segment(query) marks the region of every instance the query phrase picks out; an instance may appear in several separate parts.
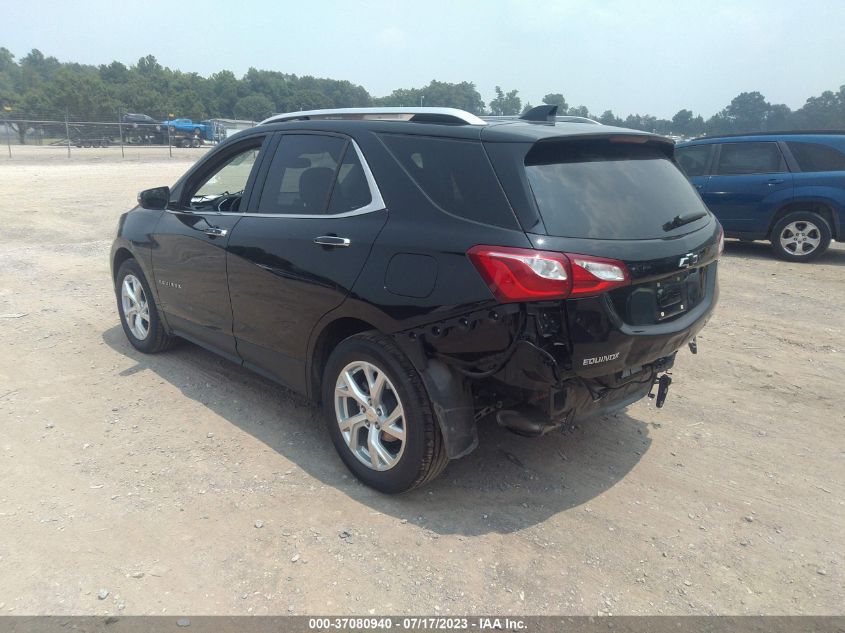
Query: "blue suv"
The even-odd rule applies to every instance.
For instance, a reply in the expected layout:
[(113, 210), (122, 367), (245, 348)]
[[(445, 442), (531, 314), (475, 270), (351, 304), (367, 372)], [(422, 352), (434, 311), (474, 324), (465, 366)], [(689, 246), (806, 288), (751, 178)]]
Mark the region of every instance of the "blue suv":
[(845, 132), (795, 133), (764, 133), (703, 138), (677, 144), (675, 154), (677, 161), (710, 209), (722, 223), (726, 236), (747, 240), (769, 240), (776, 255), (787, 260), (804, 262), (814, 260), (826, 251), (831, 240), (845, 241)]

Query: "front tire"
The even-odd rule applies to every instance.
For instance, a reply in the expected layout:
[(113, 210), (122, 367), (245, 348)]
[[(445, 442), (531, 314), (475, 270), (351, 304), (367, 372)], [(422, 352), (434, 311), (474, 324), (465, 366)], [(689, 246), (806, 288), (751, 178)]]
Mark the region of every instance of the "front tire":
[(395, 494), (423, 485), (438, 476), (448, 462), (441, 432), (433, 413), (430, 401), (419, 374), (407, 358), (389, 338), (376, 332), (366, 332), (346, 339), (337, 346), (327, 362), (322, 381), (322, 403), (326, 422), (334, 445), (344, 463), (363, 483), (384, 493)]
[(133, 259), (127, 259), (118, 270), (115, 289), (121, 324), (128, 341), (139, 351), (150, 354), (166, 350), (174, 344), (175, 338), (166, 332), (162, 323), (149, 285), (137, 261)]
[(826, 220), (820, 215), (814, 212), (806, 211), (797, 211), (786, 215), (777, 222), (773, 228), (770, 237), (773, 251), (780, 258), (788, 261), (801, 262), (808, 262), (817, 259), (828, 249), (831, 239), (831, 230)]

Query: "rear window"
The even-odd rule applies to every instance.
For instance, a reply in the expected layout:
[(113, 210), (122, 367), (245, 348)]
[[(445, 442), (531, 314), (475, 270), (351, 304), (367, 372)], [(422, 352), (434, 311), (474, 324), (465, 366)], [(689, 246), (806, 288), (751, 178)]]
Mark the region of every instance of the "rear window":
[(845, 171), (845, 154), (830, 146), (817, 143), (793, 141), (788, 141), (787, 145), (797, 162), (801, 171), (808, 172)]
[(441, 209), (450, 214), (478, 222), (516, 229), (517, 223), (480, 141), (447, 139), (412, 135), (380, 135), (383, 142), (420, 189)]
[(607, 239), (651, 239), (683, 234), (702, 226), (709, 221), (707, 216), (666, 233), (662, 226), (676, 217), (707, 211), (698, 195), (672, 160), (657, 147), (605, 141), (576, 141), (561, 143), (538, 143), (526, 156), (525, 167), (530, 185), (549, 234), (564, 237)]

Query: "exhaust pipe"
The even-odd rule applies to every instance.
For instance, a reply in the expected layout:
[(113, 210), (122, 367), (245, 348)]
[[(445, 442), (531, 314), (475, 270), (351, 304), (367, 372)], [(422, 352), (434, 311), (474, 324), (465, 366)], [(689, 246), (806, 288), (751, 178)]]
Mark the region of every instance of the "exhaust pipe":
[(495, 415), (498, 425), (518, 435), (526, 437), (538, 437), (558, 428), (563, 423), (564, 418), (557, 424), (551, 421), (548, 416), (536, 408), (529, 405), (524, 405), (511, 409), (504, 409), (497, 411)]

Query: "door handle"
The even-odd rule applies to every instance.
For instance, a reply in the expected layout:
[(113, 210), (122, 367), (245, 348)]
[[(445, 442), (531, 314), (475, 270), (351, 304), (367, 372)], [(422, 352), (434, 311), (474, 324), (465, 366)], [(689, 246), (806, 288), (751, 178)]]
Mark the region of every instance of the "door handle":
[(774, 178), (768, 180), (767, 183), (770, 186), (777, 184), (781, 184), (785, 182), (785, 180), (783, 179)]
[(326, 247), (348, 247), (351, 243), (351, 239), (330, 235), (325, 236), (319, 236), (314, 239), (314, 243)]
[(209, 236), (216, 237), (220, 237), (228, 235), (228, 230), (222, 228), (211, 226), (211, 227), (204, 229), (204, 233)]
[(704, 186), (701, 184), (696, 184), (695, 186), (698, 191), (703, 190)]

